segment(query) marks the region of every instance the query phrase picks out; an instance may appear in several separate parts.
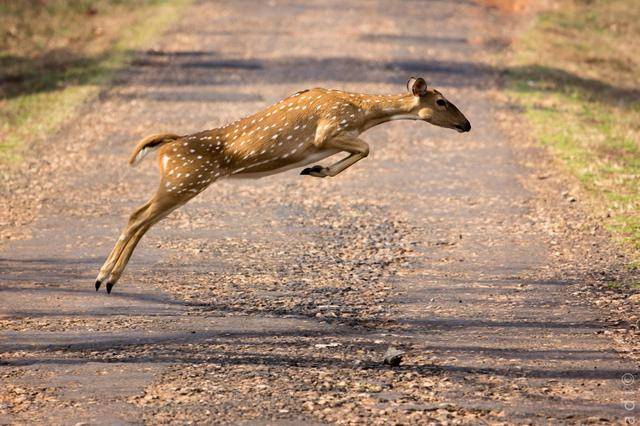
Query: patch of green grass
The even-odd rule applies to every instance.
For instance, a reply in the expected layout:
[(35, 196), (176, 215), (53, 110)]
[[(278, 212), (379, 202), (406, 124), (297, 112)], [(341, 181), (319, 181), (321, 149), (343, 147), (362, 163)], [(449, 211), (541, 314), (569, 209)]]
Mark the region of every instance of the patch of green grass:
[(609, 289), (613, 290), (614, 289), (620, 289), (624, 287), (620, 282), (614, 281), (610, 281), (606, 283), (606, 287)]
[(108, 83), (116, 70), (122, 68), (135, 50), (140, 49), (178, 17), (179, 12), (190, 0), (146, 0), (142, 1), (122, 0), (55, 0), (37, 3), (0, 0), (0, 22), (7, 31), (0, 39), (0, 154), (0, 164), (7, 166), (18, 164), (30, 143), (41, 139), (55, 130), (85, 101), (98, 93), (101, 87)]
[(640, 45), (640, 10), (634, 0), (594, 0), (570, 1), (560, 1), (560, 8), (540, 14), (532, 27), (514, 43), (514, 55), (508, 71), (508, 86), (510, 94), (523, 107), (538, 140), (549, 147), (569, 171), (576, 176), (591, 195), (594, 208), (611, 216), (607, 224), (615, 237), (632, 249), (632, 254), (638, 257), (640, 246), (640, 59), (635, 53)]
[(97, 92), (98, 88), (97, 84), (84, 84), (82, 85), (75, 85), (58, 90), (23, 95), (19, 95), (7, 102), (3, 109), (8, 118), (3, 122), (1, 130), (4, 136), (0, 144), (0, 162), (5, 164), (18, 162), (22, 158), (24, 146), (34, 140), (42, 137), (52, 131), (74, 111), (77, 106), (81, 104), (83, 100)]

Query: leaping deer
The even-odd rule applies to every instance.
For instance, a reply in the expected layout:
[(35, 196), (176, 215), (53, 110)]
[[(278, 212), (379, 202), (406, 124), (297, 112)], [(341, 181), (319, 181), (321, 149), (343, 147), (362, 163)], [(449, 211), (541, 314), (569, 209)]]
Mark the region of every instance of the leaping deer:
[(438, 91), (429, 87), (423, 78), (410, 78), (407, 84), (408, 94), (390, 95), (371, 95), (316, 88), (299, 92), (259, 112), (222, 127), (189, 135), (165, 134), (152, 135), (141, 140), (133, 151), (129, 163), (134, 166), (151, 151), (157, 150), (161, 179), (156, 193), (149, 201), (132, 213), (126, 226), (97, 276), (95, 287), (97, 291), (105, 280), (108, 294), (122, 274), (136, 246), (144, 234), (157, 222), (201, 192), (216, 180), (227, 177), (259, 178), (310, 164), (343, 151), (350, 155), (327, 167), (317, 165), (303, 169), (300, 174), (322, 178), (335, 176), (367, 156), (369, 152), (369, 145), (357, 136), (380, 123), (399, 119), (422, 120), (437, 126), (468, 132), (471, 128), (470, 123), (462, 113)]

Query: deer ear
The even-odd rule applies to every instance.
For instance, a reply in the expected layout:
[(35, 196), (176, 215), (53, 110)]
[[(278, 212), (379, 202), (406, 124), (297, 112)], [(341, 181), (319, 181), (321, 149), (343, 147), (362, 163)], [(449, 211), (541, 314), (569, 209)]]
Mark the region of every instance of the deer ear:
[(426, 81), (422, 78), (411, 77), (407, 83), (407, 90), (415, 96), (422, 96), (426, 95), (428, 87)]

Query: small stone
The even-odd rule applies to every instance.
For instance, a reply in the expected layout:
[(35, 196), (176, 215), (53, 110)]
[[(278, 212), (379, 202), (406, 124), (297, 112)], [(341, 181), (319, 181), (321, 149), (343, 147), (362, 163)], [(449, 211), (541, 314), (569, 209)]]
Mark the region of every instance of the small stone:
[(313, 346), (317, 349), (337, 347), (341, 345), (340, 343), (336, 342), (330, 342), (332, 343), (316, 344)]
[(399, 366), (402, 360), (402, 358), (405, 352), (397, 349), (391, 345), (387, 350), (384, 357), (383, 363), (387, 365), (394, 366)]

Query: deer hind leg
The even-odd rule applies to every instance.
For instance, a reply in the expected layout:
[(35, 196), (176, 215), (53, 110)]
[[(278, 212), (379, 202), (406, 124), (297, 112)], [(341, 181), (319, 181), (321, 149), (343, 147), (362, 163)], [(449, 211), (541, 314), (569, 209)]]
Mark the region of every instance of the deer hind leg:
[(137, 229), (131, 236), (115, 262), (114, 266), (110, 273), (106, 284), (107, 292), (110, 293), (112, 288), (120, 278), (134, 250), (141, 239), (148, 230), (156, 223), (165, 217), (175, 209), (185, 202), (173, 199), (174, 203), (152, 203), (147, 211), (147, 213)]
[(101, 284), (109, 275), (126, 244), (130, 238), (130, 233), (136, 226), (140, 218), (147, 210), (153, 200), (150, 200), (140, 207), (133, 213), (131, 214), (127, 225), (121, 234), (118, 240), (100, 270), (96, 280), (96, 290), (98, 290)]
[(166, 216), (172, 211), (185, 203), (197, 193), (191, 193), (182, 195), (174, 194), (167, 194), (162, 185), (155, 196), (145, 204), (139, 208), (131, 215), (128, 223), (121, 235), (114, 248), (102, 267), (95, 283), (96, 291), (100, 288), (102, 282), (107, 281), (106, 286), (108, 294), (122, 274), (136, 246), (144, 234), (156, 223)]

